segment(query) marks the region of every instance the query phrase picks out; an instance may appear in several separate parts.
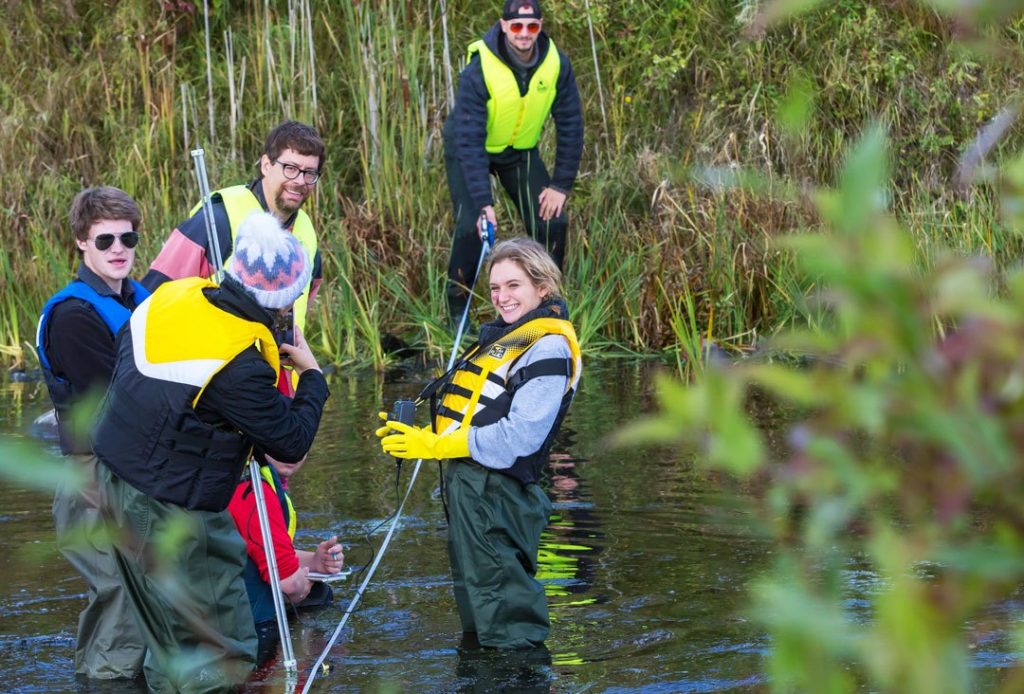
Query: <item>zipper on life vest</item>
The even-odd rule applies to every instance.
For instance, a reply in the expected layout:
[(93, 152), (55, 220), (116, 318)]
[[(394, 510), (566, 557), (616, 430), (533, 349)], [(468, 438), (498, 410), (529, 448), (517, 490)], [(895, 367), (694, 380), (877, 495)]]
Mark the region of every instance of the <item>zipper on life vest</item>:
[(518, 117), (509, 142), (507, 146), (512, 148), (513, 146), (523, 122), (526, 108), (526, 97), (520, 97), (520, 107)]

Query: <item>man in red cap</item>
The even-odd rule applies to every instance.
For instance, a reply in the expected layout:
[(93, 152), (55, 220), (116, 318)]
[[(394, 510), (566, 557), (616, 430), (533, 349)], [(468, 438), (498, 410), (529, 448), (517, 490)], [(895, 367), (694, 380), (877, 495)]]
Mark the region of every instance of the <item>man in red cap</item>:
[[(559, 266), (563, 268), (567, 233), (565, 202), (577, 175), (583, 146), (583, 116), (579, 94), (571, 63), (543, 30), (542, 12), (537, 0), (505, 0), (502, 19), (468, 49), (468, 64), (460, 75), (455, 104), (444, 125), (446, 173), (454, 207), (455, 227), (448, 271), (447, 299), (451, 318), (456, 321), (463, 312), (481, 248), (480, 217), (497, 222), (488, 174), (495, 174), (511, 198), (531, 236), (544, 245)], [(536, 146), (550, 114), (556, 126), (556, 151), (553, 175), (549, 175)]]

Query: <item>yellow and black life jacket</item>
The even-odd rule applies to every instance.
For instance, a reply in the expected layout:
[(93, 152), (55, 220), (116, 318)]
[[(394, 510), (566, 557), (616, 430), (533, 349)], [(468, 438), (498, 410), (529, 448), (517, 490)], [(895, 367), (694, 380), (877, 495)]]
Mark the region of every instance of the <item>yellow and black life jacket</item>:
[(228, 313), (210, 303), (202, 292), (216, 286), (203, 278), (187, 278), (162, 284), (131, 316), (128, 329), (119, 344), (117, 363), (99, 421), (94, 430), (94, 450), (103, 463), (132, 486), (154, 498), (191, 509), (220, 511), (227, 507), (252, 446), (241, 432), (208, 424), (197, 417), (195, 407), (210, 380), (242, 351), (256, 345), (267, 363), (277, 372), (280, 354), (267, 326)]
[(520, 150), (531, 149), (537, 145), (556, 96), (561, 63), (559, 54), (553, 42), (549, 42), (547, 54), (532, 75), (526, 94), (521, 96), (518, 82), (512, 69), (481, 40), (477, 40), (468, 47), (468, 60), (475, 54), (480, 56), (483, 78), (490, 97), (487, 103), (487, 124), (486, 151), (493, 154), (499, 153), (510, 147)]
[[(435, 433), (444, 433), (472, 426), (482, 427), (496, 422), (509, 414), (514, 394), (525, 382), (540, 376), (565, 376), (568, 382), (553, 427), (535, 453), (517, 459), (510, 468), (495, 471), (511, 476), (525, 485), (537, 481), (546, 462), (550, 447), (575, 394), (581, 372), (581, 357), (575, 330), (569, 321), (549, 310), (541, 309), (532, 313), (533, 317), (510, 326), (494, 340), (473, 346), (447, 375), (427, 386), (420, 398), (431, 398), (432, 419)], [(572, 356), (567, 359), (543, 359), (517, 369), (515, 364), (537, 341), (547, 335), (562, 335), (568, 342)]]

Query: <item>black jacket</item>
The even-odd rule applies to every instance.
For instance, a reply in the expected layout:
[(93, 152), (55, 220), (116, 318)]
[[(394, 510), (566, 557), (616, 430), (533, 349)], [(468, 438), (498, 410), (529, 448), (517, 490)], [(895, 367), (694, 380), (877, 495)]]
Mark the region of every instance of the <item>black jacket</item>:
[[(446, 121), (444, 130), (446, 145), (453, 152), (460, 163), (473, 201), (480, 208), (493, 204), (488, 174), (490, 166), (489, 155), (486, 149), (487, 103), (490, 97), (484, 79), (479, 55), (474, 55), (460, 75), (455, 104)], [(556, 96), (550, 112), (556, 127), (556, 154), (551, 186), (566, 194), (571, 190), (578, 172), (584, 141), (583, 113), (577, 85), (569, 58), (559, 49), (560, 67)], [(508, 56), (500, 26), (497, 22), (483, 37), (485, 44), (516, 74), (521, 94), (525, 94), (531, 78), (537, 67), (542, 64), (552, 44), (546, 33), (541, 32), (536, 43), (540, 55), (531, 68), (520, 68)]]
[[(46, 321), (41, 339), (41, 346), (52, 371), (44, 376), (57, 414), (60, 447), (63, 454), (82, 454), (91, 452), (91, 445), (85, 432), (76, 431), (71, 423), (75, 418), (69, 414), (76, 408), (98, 403), (109, 384), (116, 359), (115, 336), (92, 304), (79, 298), (68, 298), (57, 304)], [(75, 281), (84, 283), (102, 297), (111, 297), (131, 312), (136, 308), (138, 301), (133, 284), (125, 278), (120, 293), (114, 291), (97, 275), (83, 263), (79, 268)]]
[[(308, 452), (318, 428), (323, 406), (329, 394), (327, 383), (321, 372), (313, 370), (303, 372), (293, 400), (282, 395), (276, 387), (278, 376), (255, 347), (249, 347), (226, 365), (210, 382), (196, 406), (196, 414), (202, 420), (218, 426), (226, 423), (244, 433), (256, 448), (283, 462), (297, 462)], [(209, 291), (207, 295), (212, 304), (230, 313), (272, 327), (273, 316), (260, 306), (229, 277), (220, 288)]]
[[(150, 497), (191, 509), (222, 511), (230, 500), (251, 447), (257, 447), (277, 459), (290, 463), (303, 458), (313, 442), (329, 390), (321, 372), (307, 369), (301, 377), (293, 400), (276, 390), (277, 374), (252, 346), (241, 352), (211, 378), (194, 409), (190, 406), (198, 386), (147, 376), (136, 367), (132, 330), (124, 330), (118, 341), (118, 359), (103, 411), (93, 432), (94, 448), (99, 460), (119, 477)], [(269, 326), (273, 317), (228, 277), (219, 288), (206, 291), (206, 300), (225, 312)]]

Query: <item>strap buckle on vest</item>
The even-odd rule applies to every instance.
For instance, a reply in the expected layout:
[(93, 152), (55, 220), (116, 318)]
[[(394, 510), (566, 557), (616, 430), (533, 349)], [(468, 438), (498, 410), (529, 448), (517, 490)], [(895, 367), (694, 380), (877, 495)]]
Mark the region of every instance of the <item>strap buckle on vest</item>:
[(438, 405), (436, 412), (436, 416), (446, 418), (461, 424), (464, 418), (463, 414), (452, 409), (444, 405)]

